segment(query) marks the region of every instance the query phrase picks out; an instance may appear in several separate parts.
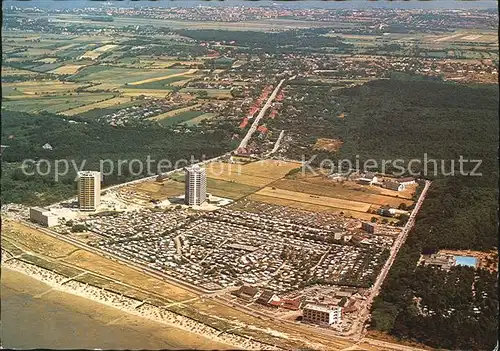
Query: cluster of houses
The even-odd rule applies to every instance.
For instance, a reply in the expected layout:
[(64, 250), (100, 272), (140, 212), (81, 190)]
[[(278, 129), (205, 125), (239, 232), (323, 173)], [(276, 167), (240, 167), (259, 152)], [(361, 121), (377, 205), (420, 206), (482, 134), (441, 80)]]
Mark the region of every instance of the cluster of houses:
[(147, 103), (140, 106), (132, 106), (124, 108), (112, 113), (99, 117), (97, 121), (109, 124), (113, 126), (120, 126), (129, 123), (141, 121), (178, 108), (184, 107), (184, 105), (180, 105), (166, 99), (153, 98), (149, 98)]

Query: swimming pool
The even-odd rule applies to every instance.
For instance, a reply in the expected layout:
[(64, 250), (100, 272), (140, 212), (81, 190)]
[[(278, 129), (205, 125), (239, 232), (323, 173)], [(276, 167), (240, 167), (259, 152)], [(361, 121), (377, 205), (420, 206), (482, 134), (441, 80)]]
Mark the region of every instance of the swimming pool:
[(457, 265), (473, 267), (476, 267), (477, 261), (478, 260), (474, 257), (464, 256), (455, 256), (456, 264)]

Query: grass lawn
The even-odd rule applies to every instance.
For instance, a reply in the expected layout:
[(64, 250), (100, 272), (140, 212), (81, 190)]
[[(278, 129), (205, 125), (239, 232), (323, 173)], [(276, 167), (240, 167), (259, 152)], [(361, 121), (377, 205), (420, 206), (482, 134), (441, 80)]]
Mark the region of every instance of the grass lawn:
[(178, 114), (161, 120), (159, 123), (164, 126), (168, 126), (176, 124), (185, 122), (195, 118), (204, 114), (204, 112), (202, 111), (185, 111)]

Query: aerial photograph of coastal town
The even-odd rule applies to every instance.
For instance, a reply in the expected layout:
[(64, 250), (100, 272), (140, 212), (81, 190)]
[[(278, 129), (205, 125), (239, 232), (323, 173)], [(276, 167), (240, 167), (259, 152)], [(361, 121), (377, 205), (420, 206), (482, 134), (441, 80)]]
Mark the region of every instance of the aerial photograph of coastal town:
[(416, 351), (435, 350), (498, 350), (498, 201), (499, 89), (498, 0), (387, 1), (174, 1), (6, 0), (2, 2), (1, 131), (1, 303), (0, 346), (5, 349), (260, 350)]

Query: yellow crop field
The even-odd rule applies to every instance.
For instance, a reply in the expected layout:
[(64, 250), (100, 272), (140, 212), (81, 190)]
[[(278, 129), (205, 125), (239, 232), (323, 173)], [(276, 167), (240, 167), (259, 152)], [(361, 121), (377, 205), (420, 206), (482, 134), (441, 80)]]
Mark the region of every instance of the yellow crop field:
[(408, 206), (412, 204), (412, 200), (400, 198), (393, 195), (398, 192), (390, 191), (392, 192), (391, 196), (381, 194), (371, 193), (371, 187), (361, 186), (356, 187), (331, 181), (328, 185), (318, 184), (312, 182), (286, 179), (280, 179), (273, 183), (272, 186), (279, 189), (315, 195), (327, 196), (345, 200), (362, 202), (377, 205), (385, 205), (387, 204), (393, 207), (397, 207), (402, 203)]
[(49, 73), (65, 75), (68, 74), (74, 74), (81, 68), (86, 66), (84, 65), (80, 65), (68, 64), (70, 65), (65, 65), (57, 68), (49, 72)]
[(40, 62), (49, 64), (54, 63), (58, 61), (58, 58), (45, 58), (37, 60), (37, 62)]
[(226, 163), (222, 162), (211, 162), (206, 167), (207, 173), (207, 177), (226, 181), (258, 187), (263, 187), (273, 182), (273, 179), (260, 177), (256, 176), (243, 174), (241, 171), (242, 169), (242, 165)]
[(366, 212), (370, 209), (371, 205), (366, 203), (341, 199), (330, 197), (315, 195), (280, 189), (269, 187), (259, 190), (256, 194), (288, 200), (296, 201), (313, 204), (332, 207), (361, 212)]
[(154, 82), (163, 80), (176, 77), (181, 76), (192, 74), (197, 72), (197, 69), (191, 69), (184, 72), (177, 73), (164, 76), (151, 78), (138, 81), (134, 82), (128, 83), (128, 85), (139, 85)]
[(62, 112), (60, 113), (67, 116), (71, 116), (86, 112), (95, 109), (101, 109), (116, 105), (130, 101), (130, 97), (115, 97), (117, 98), (113, 98), (99, 102), (79, 107)]
[(365, 212), (354, 211), (350, 210), (317, 204), (298, 201), (275, 197), (263, 195), (256, 193), (247, 197), (248, 200), (257, 201), (277, 205), (290, 207), (313, 212), (318, 212), (340, 214), (341, 212), (348, 217), (352, 216), (352, 217), (364, 220), (369, 220), (373, 217), (380, 219), (385, 218), (380, 216)]
[(102, 46), (95, 49), (94, 51), (103, 53), (108, 51), (112, 49), (118, 48), (120, 46), (112, 44), (108, 44), (103, 46)]
[(266, 178), (274, 179), (278, 179), (284, 177), (287, 173), (296, 168), (301, 167), (301, 163), (295, 162), (289, 162), (277, 160), (262, 160), (255, 162), (249, 163), (241, 166), (241, 173), (247, 175), (251, 175)]
[(80, 59), (87, 58), (93, 60), (97, 59), (99, 56), (106, 52), (110, 50), (118, 47), (118, 45), (109, 44), (97, 48), (93, 50), (85, 52), (80, 58)]

